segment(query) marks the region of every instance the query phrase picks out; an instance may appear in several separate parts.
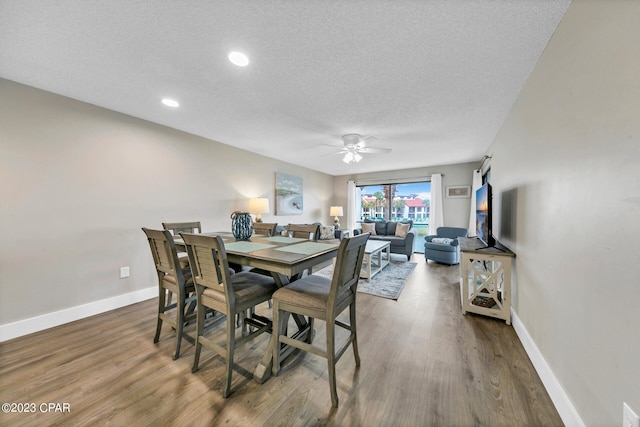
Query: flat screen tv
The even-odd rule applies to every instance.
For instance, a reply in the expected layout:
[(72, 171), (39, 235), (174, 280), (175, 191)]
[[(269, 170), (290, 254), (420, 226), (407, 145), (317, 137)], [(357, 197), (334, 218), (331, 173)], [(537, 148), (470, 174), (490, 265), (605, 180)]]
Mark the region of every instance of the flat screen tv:
[(476, 236), (488, 247), (493, 247), (495, 244), (495, 240), (492, 235), (492, 193), (490, 184), (486, 183), (476, 191)]

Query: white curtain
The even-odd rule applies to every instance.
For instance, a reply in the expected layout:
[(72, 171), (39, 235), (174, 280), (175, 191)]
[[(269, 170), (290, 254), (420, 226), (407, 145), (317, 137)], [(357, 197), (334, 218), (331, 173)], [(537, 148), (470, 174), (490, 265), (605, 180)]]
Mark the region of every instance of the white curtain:
[(346, 229), (351, 231), (351, 234), (357, 228), (356, 217), (356, 185), (355, 181), (348, 181), (347, 198), (347, 227)]
[(481, 170), (478, 169), (473, 171), (472, 189), (471, 194), (470, 216), (469, 221), (468, 236), (472, 237), (476, 236), (476, 211), (475, 213), (476, 205), (476, 191), (481, 187), (482, 183), (482, 177)]
[(429, 234), (434, 235), (437, 233), (437, 228), (444, 226), (443, 212), (442, 179), (441, 174), (433, 174), (431, 177), (431, 198)]

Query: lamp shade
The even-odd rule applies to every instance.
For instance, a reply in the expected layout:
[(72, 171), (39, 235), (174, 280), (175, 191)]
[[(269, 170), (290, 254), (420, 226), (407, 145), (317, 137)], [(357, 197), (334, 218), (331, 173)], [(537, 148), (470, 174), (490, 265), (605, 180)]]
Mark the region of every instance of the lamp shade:
[(249, 213), (269, 213), (269, 200), (266, 198), (253, 198), (249, 200)]
[(338, 217), (343, 216), (343, 207), (341, 206), (331, 206), (329, 215), (331, 216)]

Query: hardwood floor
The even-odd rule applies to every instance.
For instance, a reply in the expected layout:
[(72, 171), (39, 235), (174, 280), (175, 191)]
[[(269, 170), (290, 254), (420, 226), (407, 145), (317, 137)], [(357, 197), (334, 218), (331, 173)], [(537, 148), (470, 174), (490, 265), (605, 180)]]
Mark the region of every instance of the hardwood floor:
[[(348, 350), (337, 364), (339, 407), (332, 410), (325, 359), (303, 353), (287, 368), (261, 385), (251, 379), (253, 369), (265, 351), (269, 334), (264, 335), (237, 350), (232, 394), (227, 400), (221, 397), (224, 366), (220, 359), (203, 349), (199, 372), (191, 374), (194, 347), (184, 340), (180, 359), (173, 361), (174, 332), (165, 326), (159, 343), (154, 345), (156, 300), (151, 300), (9, 341), (0, 344), (0, 402), (36, 403), (36, 413), (0, 413), (0, 425), (125, 425), (334, 426), (562, 426), (562, 422), (512, 327), (499, 320), (461, 313), (457, 266), (426, 264), (422, 255), (416, 254), (413, 260), (417, 265), (398, 301), (358, 293), (358, 327), (361, 367), (356, 371), (352, 350)], [(70, 412), (42, 412), (40, 403), (69, 403)], [(324, 339), (323, 322), (316, 321), (316, 343)], [(265, 303), (260, 310), (270, 313)]]

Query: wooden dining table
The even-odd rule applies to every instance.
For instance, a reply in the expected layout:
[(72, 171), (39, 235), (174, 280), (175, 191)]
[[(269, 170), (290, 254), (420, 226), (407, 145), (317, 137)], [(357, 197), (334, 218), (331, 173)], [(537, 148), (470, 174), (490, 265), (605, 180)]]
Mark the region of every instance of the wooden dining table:
[[(301, 277), (304, 271), (324, 262), (331, 260), (337, 256), (339, 242), (326, 242), (283, 236), (269, 236), (255, 235), (247, 240), (238, 240), (229, 232), (207, 232), (202, 235), (217, 235), (221, 237), (224, 243), (228, 261), (242, 265), (256, 268), (270, 272), (279, 288)], [(254, 381), (262, 383), (270, 377), (273, 357), (272, 349), (276, 344), (272, 336), (265, 355), (254, 371)], [(314, 331), (311, 322), (303, 316), (293, 316), (298, 328), (293, 337), (310, 343), (313, 339)], [(184, 243), (179, 237), (174, 237), (177, 251), (186, 251)], [(283, 358), (289, 355), (295, 349), (284, 346), (281, 350)]]

